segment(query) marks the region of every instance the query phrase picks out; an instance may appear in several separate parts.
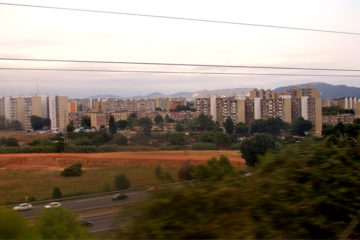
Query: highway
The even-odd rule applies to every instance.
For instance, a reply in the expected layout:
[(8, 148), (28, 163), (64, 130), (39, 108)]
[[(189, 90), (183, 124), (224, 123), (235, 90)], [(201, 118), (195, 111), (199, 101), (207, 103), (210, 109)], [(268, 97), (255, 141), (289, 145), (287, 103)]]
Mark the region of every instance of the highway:
[[(143, 190), (141, 191), (125, 193), (128, 195), (128, 199), (112, 201), (111, 197), (115, 194), (99, 196), (87, 198), (74, 199), (74, 200), (59, 201), (62, 205), (62, 207), (68, 208), (74, 211), (80, 212), (93, 210), (105, 208), (109, 208), (114, 207), (147, 199), (149, 197), (149, 193)], [(39, 215), (40, 213), (49, 202), (45, 203), (33, 205), (33, 208), (30, 210), (20, 212), (24, 218), (27, 219), (33, 218)]]

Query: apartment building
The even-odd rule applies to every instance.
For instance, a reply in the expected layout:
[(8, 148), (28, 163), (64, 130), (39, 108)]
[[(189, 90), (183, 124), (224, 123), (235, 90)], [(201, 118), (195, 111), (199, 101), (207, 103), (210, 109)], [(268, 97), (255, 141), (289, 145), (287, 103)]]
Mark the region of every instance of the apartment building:
[(143, 111), (155, 111), (156, 105), (156, 99), (138, 99), (136, 100), (135, 101), (136, 107), (136, 111), (142, 112)]
[(255, 89), (249, 92), (248, 97), (236, 98), (238, 97), (217, 97), (197, 98), (194, 103), (197, 113), (198, 114), (202, 112), (213, 117), (213, 120), (217, 120), (221, 126), (228, 116), (235, 122), (241, 122), (249, 124), (258, 119), (279, 118), (286, 122), (290, 123), (295, 119), (301, 117), (312, 122), (313, 124), (315, 133), (320, 134), (322, 129), (322, 104), (318, 90), (312, 88), (298, 89), (294, 88), (283, 92), (274, 92), (270, 90), (262, 90)]
[(217, 97), (216, 100), (216, 119), (212, 119), (215, 120), (222, 126), (225, 120), (230, 117), (233, 121), (233, 122), (237, 122), (238, 118), (237, 116), (238, 114), (238, 108), (237, 104), (238, 104), (236, 97)]
[(48, 101), (49, 113), (48, 117), (51, 121), (51, 128), (52, 130), (61, 129), (65, 129), (65, 128), (69, 122), (68, 107), (68, 97), (64, 96), (49, 95), (48, 97)]

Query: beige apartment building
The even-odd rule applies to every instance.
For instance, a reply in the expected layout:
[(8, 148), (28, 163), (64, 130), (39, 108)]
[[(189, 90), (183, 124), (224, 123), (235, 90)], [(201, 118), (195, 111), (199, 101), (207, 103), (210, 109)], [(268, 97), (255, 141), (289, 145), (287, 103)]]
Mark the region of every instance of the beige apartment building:
[[(317, 134), (321, 134), (322, 128), (322, 104), (319, 91), (316, 89), (311, 88), (299, 89), (294, 88), (283, 92), (274, 92), (270, 90), (262, 90), (255, 89), (249, 92), (248, 97), (238, 99), (235, 97), (216, 97), (216, 101), (213, 101), (213, 97), (201, 98), (197, 98), (194, 103), (194, 105), (198, 114), (202, 112), (208, 115), (213, 116), (213, 120), (217, 120), (221, 126), (226, 119), (226, 118), (231, 117), (234, 122), (241, 122), (249, 124), (258, 119), (279, 118), (286, 122), (290, 123), (295, 119), (301, 117), (312, 122), (314, 131)], [(216, 110), (214, 111), (214, 106)]]

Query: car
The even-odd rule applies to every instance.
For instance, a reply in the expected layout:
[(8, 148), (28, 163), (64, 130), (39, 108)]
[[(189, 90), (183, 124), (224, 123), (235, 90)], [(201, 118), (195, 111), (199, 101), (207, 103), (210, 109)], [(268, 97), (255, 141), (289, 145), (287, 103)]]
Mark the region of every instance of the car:
[(15, 210), (18, 211), (31, 210), (32, 208), (32, 204), (28, 203), (22, 203), (12, 208)]
[(89, 228), (93, 226), (93, 222), (89, 220), (84, 219), (80, 219), (80, 222), (82, 226), (85, 226)]
[(117, 194), (112, 197), (112, 200), (123, 200), (128, 198), (128, 196), (126, 194), (122, 193), (118, 194)]
[(48, 209), (51, 208), (56, 208), (61, 207), (61, 203), (57, 202), (52, 202), (49, 204), (44, 206), (44, 208)]

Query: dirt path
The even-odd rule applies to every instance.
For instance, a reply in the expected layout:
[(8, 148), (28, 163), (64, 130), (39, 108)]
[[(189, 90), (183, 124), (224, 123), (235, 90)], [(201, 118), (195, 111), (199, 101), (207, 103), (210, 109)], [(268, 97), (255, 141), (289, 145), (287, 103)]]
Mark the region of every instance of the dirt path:
[(42, 153), (20, 154), (0, 154), (0, 168), (11, 169), (42, 168), (49, 168), (66, 167), (76, 163), (82, 163), (84, 167), (90, 168), (95, 167), (122, 166), (157, 166), (157, 165), (173, 167), (179, 167), (188, 161), (193, 164), (204, 163), (212, 157), (218, 157), (221, 155), (226, 155), (235, 167), (245, 167), (245, 162), (241, 157), (239, 151), (155, 151), (146, 151), (144, 152), (122, 152), (100, 153)]

